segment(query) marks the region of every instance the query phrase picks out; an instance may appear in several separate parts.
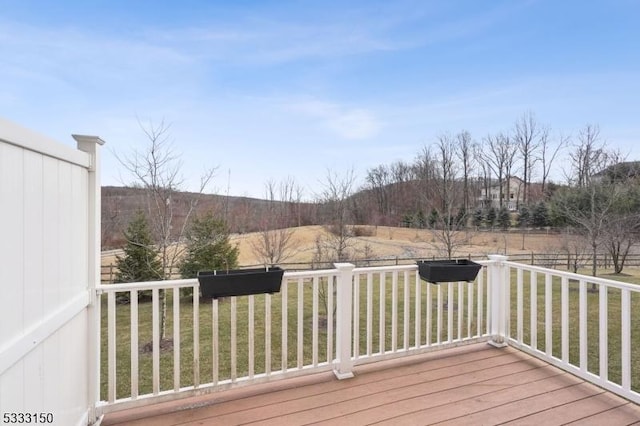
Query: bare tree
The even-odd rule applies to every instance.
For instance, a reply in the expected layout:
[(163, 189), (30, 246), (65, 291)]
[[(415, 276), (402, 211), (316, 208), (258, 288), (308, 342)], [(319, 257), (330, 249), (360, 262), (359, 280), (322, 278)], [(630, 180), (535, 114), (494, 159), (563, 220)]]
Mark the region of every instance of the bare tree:
[(520, 154), (522, 159), (523, 175), (523, 203), (526, 204), (530, 202), (529, 198), (529, 188), (532, 176), (533, 167), (538, 159), (536, 155), (541, 143), (540, 140), (541, 130), (532, 112), (528, 112), (516, 121), (514, 133), (514, 141)]
[(590, 254), (589, 241), (584, 235), (577, 233), (571, 228), (566, 228), (562, 238), (561, 249), (567, 254), (567, 266), (572, 272), (577, 273), (582, 264), (589, 260)]
[(601, 140), (598, 126), (587, 124), (578, 134), (578, 142), (570, 154), (571, 168), (568, 178), (573, 187), (553, 199), (557, 208), (567, 219), (570, 224), (576, 225), (584, 230), (590, 245), (592, 260), (592, 273), (595, 277), (597, 270), (597, 257), (598, 247), (607, 233), (610, 222), (616, 213), (616, 207), (625, 196), (624, 185), (616, 185), (615, 181), (608, 180), (605, 173), (606, 169), (618, 163), (621, 159), (620, 153), (608, 150), (605, 142)]
[(350, 254), (351, 239), (353, 238), (352, 208), (350, 204), (354, 189), (355, 179), (354, 171), (352, 169), (341, 176), (329, 169), (323, 184), (324, 188), (319, 198), (326, 210), (325, 228), (328, 232), (322, 243), (325, 247), (325, 252), (329, 253), (333, 261), (343, 261), (348, 259)]
[[(183, 238), (190, 219), (198, 202), (198, 197), (185, 198), (178, 195), (185, 183), (181, 175), (182, 163), (179, 155), (174, 151), (170, 137), (170, 126), (163, 121), (156, 125), (152, 122), (145, 124), (138, 122), (147, 139), (148, 145), (142, 150), (135, 149), (129, 154), (123, 157), (117, 156), (118, 160), (133, 179), (133, 185), (144, 189), (146, 197), (147, 211), (162, 266), (162, 275), (158, 279), (170, 279), (173, 270), (184, 251), (184, 247), (178, 244)], [(202, 194), (214, 175), (215, 168), (205, 171), (201, 178), (196, 193)], [(161, 339), (166, 338), (166, 299), (162, 293)]]
[(461, 210), (462, 202), (458, 189), (458, 170), (456, 162), (456, 141), (449, 135), (444, 134), (438, 137), (435, 149), (437, 161), (435, 165), (435, 184), (431, 186), (431, 191), (427, 192), (426, 196), (439, 201), (436, 211), (435, 223), (431, 231), (433, 238), (437, 243), (436, 247), (449, 259), (453, 257), (458, 247), (464, 244), (466, 239), (464, 233), (466, 218), (466, 213)]
[(638, 213), (632, 213), (610, 216), (605, 230), (603, 240), (606, 245), (608, 252), (611, 256), (614, 268), (614, 273), (619, 274), (623, 271), (627, 258), (633, 246), (637, 245), (640, 238), (640, 219)]
[(568, 177), (569, 183), (579, 187), (586, 187), (590, 185), (595, 174), (605, 169), (609, 164), (611, 156), (606, 147), (606, 143), (601, 140), (599, 126), (588, 124), (578, 132), (578, 141), (570, 155), (571, 167)]
[(617, 274), (621, 273), (631, 249), (640, 242), (640, 190), (637, 185), (636, 181), (628, 179), (616, 183), (615, 176), (611, 183), (620, 188), (621, 193), (614, 206), (612, 214), (607, 216), (605, 229), (602, 240), (608, 252), (611, 256), (614, 268), (614, 272)]
[[(316, 237), (313, 260), (314, 264), (319, 264), (346, 261), (354, 254), (352, 248), (352, 240), (354, 236), (352, 219), (353, 214), (351, 202), (354, 190), (355, 178), (355, 172), (351, 169), (342, 176), (328, 169), (323, 185), (323, 191), (317, 196), (319, 203), (324, 209), (323, 214), (326, 233)], [(320, 300), (328, 317), (329, 310), (329, 290), (328, 281), (321, 279), (318, 291)], [(335, 301), (337, 287), (335, 278), (332, 292)], [(335, 316), (336, 305), (334, 303), (333, 312)]]
[(494, 136), (490, 135), (485, 138), (485, 149), (482, 150), (482, 159), (489, 167), (493, 175), (497, 176), (497, 184), (499, 188), (499, 207), (503, 207), (505, 196), (505, 181), (506, 185), (507, 194), (509, 194), (510, 186), (510, 179), (513, 167), (516, 147), (507, 135), (500, 133)]
[(490, 202), (490, 189), (492, 181), (491, 167), (488, 162), (484, 160), (483, 146), (479, 144), (475, 144), (473, 149), (474, 155), (477, 160), (479, 167), (478, 179), (480, 183), (481, 190), (483, 202), (482, 208), (487, 208), (487, 202)]
[(392, 178), (392, 182), (397, 183), (405, 183), (410, 181), (415, 178), (411, 165), (403, 161), (397, 161), (392, 163), (390, 167), (390, 171)]
[(369, 169), (365, 178), (367, 187), (374, 195), (378, 212), (383, 217), (388, 215), (390, 211), (390, 198), (389, 194), (391, 181), (391, 177), (389, 169), (384, 164), (376, 167)]
[(568, 177), (569, 181), (574, 187), (556, 200), (569, 221), (583, 229), (589, 242), (592, 256), (592, 274), (596, 276), (598, 245), (603, 244), (613, 257), (616, 269), (621, 271), (628, 251), (635, 242), (637, 206), (637, 196), (632, 192), (633, 186), (626, 181), (622, 183), (610, 178), (607, 173), (613, 171), (614, 176), (617, 167), (623, 159), (620, 152), (608, 149), (606, 143), (601, 140), (599, 127), (587, 124), (578, 134), (578, 142), (570, 154), (571, 170)]
[(570, 188), (554, 196), (555, 210), (565, 217), (568, 224), (582, 230), (589, 244), (592, 261), (592, 275), (597, 276), (597, 260), (598, 246), (606, 231), (608, 217), (613, 211), (613, 207), (620, 195), (620, 190), (616, 186), (595, 182), (585, 187)]
[(540, 137), (540, 155), (539, 160), (541, 161), (542, 171), (541, 191), (543, 196), (545, 195), (549, 176), (558, 153), (568, 145), (570, 140), (569, 136), (560, 135), (557, 144), (552, 148), (549, 136), (549, 129), (545, 128), (541, 130)]
[[(292, 202), (292, 208), (294, 209), (296, 221), (295, 226), (299, 227), (302, 226), (302, 202), (304, 191), (302, 187), (291, 178), (287, 181), (291, 183), (287, 185), (289, 186), (291, 192), (287, 199), (290, 199)], [(293, 224), (289, 225), (293, 227)]]
[(266, 203), (260, 215), (260, 229), (257, 240), (252, 241), (252, 249), (255, 255), (267, 265), (276, 265), (289, 259), (294, 253), (295, 240), (293, 239), (294, 231), (290, 224), (296, 220), (292, 216), (291, 205), (295, 203), (295, 181), (291, 178), (278, 184), (271, 180), (265, 184), (265, 197)]
[[(418, 183), (417, 188), (418, 194), (425, 194), (434, 183), (436, 166), (437, 161), (430, 147), (424, 146), (420, 153), (417, 156), (414, 162), (414, 174)], [(420, 197), (427, 203), (424, 207), (427, 209), (431, 207), (431, 200), (425, 200), (424, 197)]]
[(456, 154), (462, 165), (463, 181), (463, 208), (465, 212), (468, 212), (470, 208), (470, 200), (471, 196), (470, 185), (470, 178), (473, 168), (474, 163), (473, 156), (473, 143), (471, 135), (468, 131), (462, 131), (456, 135), (456, 141), (457, 145)]

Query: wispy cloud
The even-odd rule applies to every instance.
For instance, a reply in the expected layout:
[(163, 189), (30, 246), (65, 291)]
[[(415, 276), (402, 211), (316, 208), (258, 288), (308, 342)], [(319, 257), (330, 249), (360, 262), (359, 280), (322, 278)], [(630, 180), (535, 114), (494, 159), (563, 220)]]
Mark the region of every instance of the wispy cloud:
[(148, 79), (180, 67), (187, 68), (192, 62), (191, 58), (170, 46), (142, 38), (121, 38), (111, 35), (109, 37), (92, 34), (77, 28), (41, 28), (30, 25), (4, 22), (0, 21), (0, 53), (3, 57), (4, 67), (16, 75), (21, 73), (25, 80), (37, 78), (82, 81), (90, 81), (103, 84), (110, 82), (126, 83), (127, 79), (135, 78), (143, 75)]
[(377, 4), (375, 8), (341, 7), (339, 14), (318, 9), (316, 14), (302, 23), (298, 15), (268, 13), (258, 18), (250, 14), (240, 16), (233, 22), (212, 20), (192, 27), (151, 28), (144, 31), (145, 37), (165, 43), (184, 53), (245, 64), (277, 64), (309, 59), (323, 59), (365, 54), (413, 49), (463, 38), (470, 38), (509, 17), (516, 5), (498, 6), (483, 9), (476, 13), (451, 13), (456, 7), (444, 7), (435, 3), (410, 1), (385, 4)]
[(370, 111), (364, 108), (358, 107), (351, 107), (323, 101), (311, 100), (313, 101), (294, 102), (288, 106), (293, 111), (307, 116), (317, 121), (321, 127), (328, 130), (340, 139), (349, 140), (361, 140), (374, 137), (378, 134), (383, 126), (382, 122)]

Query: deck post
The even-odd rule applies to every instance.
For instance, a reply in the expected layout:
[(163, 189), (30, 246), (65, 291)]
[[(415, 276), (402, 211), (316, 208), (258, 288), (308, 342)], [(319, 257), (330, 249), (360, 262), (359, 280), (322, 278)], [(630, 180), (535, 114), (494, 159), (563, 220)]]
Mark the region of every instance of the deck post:
[(100, 310), (99, 297), (96, 292), (96, 287), (101, 284), (101, 192), (100, 169), (100, 148), (105, 142), (97, 136), (71, 135), (76, 140), (78, 149), (89, 154), (91, 163), (88, 172), (88, 239), (87, 243), (88, 253), (83, 253), (88, 259), (87, 289), (89, 293), (89, 300), (88, 319), (89, 319), (87, 340), (89, 357), (88, 362), (88, 389), (90, 406), (88, 408), (88, 424), (99, 424), (101, 415), (96, 406), (100, 398)]
[(334, 363), (334, 373), (339, 380), (345, 379), (354, 377), (352, 370), (353, 365), (351, 356), (352, 348), (352, 333), (353, 285), (353, 272), (355, 265), (348, 263), (335, 263), (334, 266), (338, 269), (337, 284), (337, 301), (336, 324), (336, 359)]
[(508, 313), (508, 300), (506, 300), (506, 287), (508, 283), (507, 273), (508, 269), (504, 263), (509, 257), (501, 255), (489, 255), (490, 263), (488, 269), (488, 277), (491, 302), (491, 311), (490, 316), (491, 322), (490, 326), (491, 336), (489, 343), (496, 347), (502, 347), (507, 346), (506, 339), (506, 320)]

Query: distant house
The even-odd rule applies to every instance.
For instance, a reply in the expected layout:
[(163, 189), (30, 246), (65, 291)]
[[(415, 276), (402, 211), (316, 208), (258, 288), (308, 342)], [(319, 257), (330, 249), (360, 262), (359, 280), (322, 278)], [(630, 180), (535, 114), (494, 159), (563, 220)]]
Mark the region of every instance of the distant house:
[(502, 194), (503, 202), (500, 204), (500, 185), (496, 183), (490, 187), (488, 194), (482, 194), (479, 199), (480, 207), (485, 208), (493, 207), (496, 208), (500, 208), (501, 204), (509, 210), (514, 211), (518, 210), (519, 206), (524, 202), (524, 183), (519, 177), (512, 176), (512, 177), (502, 183)]

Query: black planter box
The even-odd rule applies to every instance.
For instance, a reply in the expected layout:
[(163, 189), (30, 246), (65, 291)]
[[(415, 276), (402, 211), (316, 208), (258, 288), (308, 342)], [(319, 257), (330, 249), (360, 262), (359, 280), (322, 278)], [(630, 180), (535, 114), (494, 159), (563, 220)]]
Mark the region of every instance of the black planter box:
[(417, 262), (420, 277), (425, 280), (432, 283), (467, 281), (474, 281), (482, 265), (466, 259), (459, 259), (457, 260), (444, 260), (422, 261)]
[(202, 298), (215, 298), (267, 293), (275, 293), (280, 291), (284, 270), (278, 267), (271, 267), (269, 268), (237, 269), (233, 270), (209, 271), (199, 271), (197, 277), (200, 284), (200, 290)]

